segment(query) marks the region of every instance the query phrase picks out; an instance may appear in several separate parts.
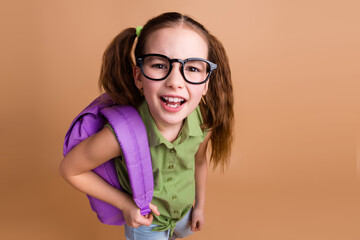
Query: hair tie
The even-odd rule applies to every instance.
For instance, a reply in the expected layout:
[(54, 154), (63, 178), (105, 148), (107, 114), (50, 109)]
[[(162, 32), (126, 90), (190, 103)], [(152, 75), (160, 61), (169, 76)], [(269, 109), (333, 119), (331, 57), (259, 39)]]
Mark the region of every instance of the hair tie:
[(140, 34), (142, 29), (143, 29), (143, 26), (139, 26), (137, 27), (136, 28), (136, 34), (138, 38)]

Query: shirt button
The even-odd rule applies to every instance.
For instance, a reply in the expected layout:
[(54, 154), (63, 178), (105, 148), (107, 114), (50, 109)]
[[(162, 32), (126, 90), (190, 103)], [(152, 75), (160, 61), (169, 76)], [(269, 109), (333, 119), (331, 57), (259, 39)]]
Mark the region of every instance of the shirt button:
[(176, 152), (175, 149), (170, 149), (170, 153), (174, 154)]
[(174, 195), (172, 197), (173, 200), (177, 199), (177, 197), (178, 196)]
[(168, 166), (168, 169), (173, 169), (174, 167), (174, 165), (172, 164)]
[(167, 178), (167, 181), (172, 181), (172, 177), (168, 177), (170, 178)]
[(180, 212), (178, 210), (174, 210), (173, 212), (174, 214), (178, 214)]

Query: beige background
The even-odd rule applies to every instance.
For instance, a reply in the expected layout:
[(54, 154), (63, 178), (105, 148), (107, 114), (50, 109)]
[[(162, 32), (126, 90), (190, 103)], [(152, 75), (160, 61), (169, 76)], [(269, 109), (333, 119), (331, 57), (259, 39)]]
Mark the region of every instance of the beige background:
[(130, 1), (77, 1), (73, 0), (57, 1), (14, 1), (0, 2), (0, 77), (1, 81), (0, 164), (0, 239), (123, 239), (123, 228), (108, 226), (99, 223), (89, 207), (85, 196), (75, 190), (58, 176), (57, 167), (62, 158), (62, 142), (68, 126), (77, 113), (98, 95), (97, 82), (102, 54), (106, 46), (117, 33), (126, 27), (142, 25), (151, 17), (165, 11), (178, 11), (191, 15), (202, 23), (223, 42), (228, 52), (232, 69), (235, 94), (236, 137), (230, 166), (223, 175), (218, 170), (210, 173), (207, 186), (206, 225), (204, 230), (188, 239), (304, 240), (360, 240), (360, 130), (360, 103), (359, 44), (360, 40), (359, 5), (354, 1), (267, 0), (177, 1), (170, 0)]

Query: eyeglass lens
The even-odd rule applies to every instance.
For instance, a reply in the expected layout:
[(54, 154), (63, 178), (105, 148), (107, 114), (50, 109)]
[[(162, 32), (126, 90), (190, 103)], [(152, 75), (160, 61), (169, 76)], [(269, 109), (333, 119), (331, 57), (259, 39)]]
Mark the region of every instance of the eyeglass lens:
[[(143, 59), (143, 71), (146, 76), (153, 79), (162, 79), (166, 77), (171, 70), (170, 61), (164, 57), (158, 56), (148, 56)], [(183, 69), (183, 73), (186, 80), (190, 82), (197, 83), (203, 82), (208, 76), (210, 67), (208, 63), (204, 61), (198, 60), (189, 60), (184, 64)]]

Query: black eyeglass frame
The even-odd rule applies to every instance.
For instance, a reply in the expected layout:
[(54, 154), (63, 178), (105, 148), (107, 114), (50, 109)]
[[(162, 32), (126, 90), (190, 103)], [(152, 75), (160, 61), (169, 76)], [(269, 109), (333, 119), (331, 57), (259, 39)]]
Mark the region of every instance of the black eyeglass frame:
[[(178, 59), (171, 59), (168, 57), (164, 55), (160, 54), (146, 54), (136, 58), (136, 63), (141, 69), (143, 75), (150, 80), (159, 81), (163, 80), (168, 77), (172, 70), (174, 61), (175, 62), (177, 62), (181, 63), (181, 73), (185, 81), (191, 84), (202, 84), (206, 82), (210, 77), (213, 70), (217, 69), (217, 64), (211, 62), (205, 59), (201, 58), (188, 58), (184, 60)], [(148, 76), (144, 73), (143, 66), (143, 62), (145, 58), (151, 56), (155, 56), (165, 58), (170, 63), (169, 66), (170, 66), (168, 72), (165, 77), (159, 79), (155, 79)], [(186, 79), (184, 71), (184, 66), (187, 61), (203, 61), (207, 63), (210, 66), (209, 73), (205, 80), (201, 82), (192, 82)]]

